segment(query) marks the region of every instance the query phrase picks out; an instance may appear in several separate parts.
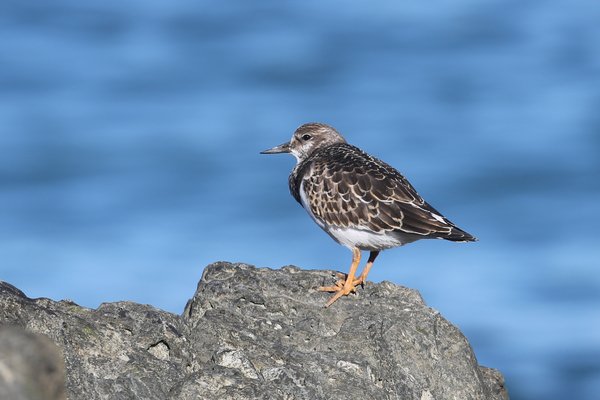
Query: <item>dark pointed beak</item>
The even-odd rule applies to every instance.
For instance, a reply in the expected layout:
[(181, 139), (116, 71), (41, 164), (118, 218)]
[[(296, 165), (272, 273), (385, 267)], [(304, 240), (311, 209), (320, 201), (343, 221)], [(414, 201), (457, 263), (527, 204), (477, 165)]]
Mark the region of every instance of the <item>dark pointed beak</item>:
[(290, 153), (290, 142), (288, 142), (272, 148), (261, 152), (260, 154), (271, 154), (286, 153)]

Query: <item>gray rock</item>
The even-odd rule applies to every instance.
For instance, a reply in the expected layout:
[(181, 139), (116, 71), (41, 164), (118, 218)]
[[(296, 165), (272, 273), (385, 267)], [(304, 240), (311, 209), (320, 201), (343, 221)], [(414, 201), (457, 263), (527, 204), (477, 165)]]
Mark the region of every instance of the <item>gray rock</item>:
[(0, 328), (0, 399), (21, 400), (61, 400), (66, 399), (65, 386), (65, 372), (63, 360), (60, 350), (47, 336), (37, 333), (28, 332), (18, 327), (3, 324)]
[(439, 312), (427, 306), (417, 291), (385, 282), (375, 284), (370, 282), (354, 294), (340, 299), (329, 308), (322, 307), (332, 294), (316, 291), (316, 287), (330, 284), (335, 280), (333, 271), (305, 271), (291, 265), (278, 270), (224, 262), (210, 264), (205, 270), (194, 297), (189, 301), (182, 316), (131, 302), (105, 303), (95, 310), (81, 307), (68, 300), (57, 302), (46, 299), (30, 299), (9, 284), (0, 283), (0, 322), (19, 325), (28, 330), (46, 334), (63, 349), (67, 371), (67, 390), (69, 399), (450, 399), (508, 399), (503, 377), (498, 371), (480, 367), (467, 340), (457, 328), (442, 317)]

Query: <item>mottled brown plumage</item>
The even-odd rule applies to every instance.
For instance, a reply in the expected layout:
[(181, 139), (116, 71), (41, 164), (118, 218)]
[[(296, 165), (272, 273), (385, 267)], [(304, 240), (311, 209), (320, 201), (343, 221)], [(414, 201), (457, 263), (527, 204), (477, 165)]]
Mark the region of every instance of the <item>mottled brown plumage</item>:
[[(267, 154), (288, 152), (297, 158), (297, 164), (290, 175), (289, 184), (291, 194), (307, 211), (313, 220), (337, 242), (352, 249), (354, 255), (351, 270), (346, 280), (338, 282), (335, 286), (319, 289), (338, 292), (326, 305), (332, 304), (337, 298), (354, 290), (356, 285), (365, 283), (368, 272), (379, 251), (400, 246), (424, 238), (439, 238), (457, 242), (477, 241), (474, 237), (459, 228), (421, 198), (414, 188), (400, 172), (384, 162), (347, 143), (340, 133), (328, 125), (317, 123), (301, 125), (294, 134), (291, 141), (263, 152)], [(360, 250), (371, 250), (369, 261), (358, 279), (353, 277), (360, 258)]]
[(344, 227), (364, 227), (374, 232), (395, 231), (456, 241), (471, 241), (473, 237), (457, 227), (421, 198), (406, 178), (391, 166), (357, 148), (346, 143), (340, 143), (322, 148), (317, 148), (310, 156), (303, 160), (289, 177), (290, 190), (295, 199), (302, 205), (300, 190), (302, 183), (313, 214), (327, 224)]

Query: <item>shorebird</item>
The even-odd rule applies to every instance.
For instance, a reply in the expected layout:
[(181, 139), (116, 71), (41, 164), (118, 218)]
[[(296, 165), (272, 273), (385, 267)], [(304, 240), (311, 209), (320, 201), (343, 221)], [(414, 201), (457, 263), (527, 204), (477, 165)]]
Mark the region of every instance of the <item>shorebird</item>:
[[(366, 283), (368, 273), (380, 251), (400, 246), (422, 239), (443, 239), (456, 242), (478, 241), (475, 237), (460, 229), (421, 198), (414, 188), (401, 173), (386, 163), (347, 143), (343, 136), (332, 127), (321, 123), (309, 123), (301, 126), (294, 132), (291, 141), (261, 152), (265, 154), (290, 153), (296, 158), (297, 162), (288, 179), (291, 195), (302, 205), (314, 222), (338, 243), (352, 250), (353, 260), (348, 274), (337, 274), (341, 278), (334, 286), (318, 287), (320, 291), (336, 292), (324, 307), (330, 306), (340, 297), (356, 291), (356, 287)], [(369, 258), (360, 276), (355, 276), (361, 257), (361, 251), (370, 251)]]

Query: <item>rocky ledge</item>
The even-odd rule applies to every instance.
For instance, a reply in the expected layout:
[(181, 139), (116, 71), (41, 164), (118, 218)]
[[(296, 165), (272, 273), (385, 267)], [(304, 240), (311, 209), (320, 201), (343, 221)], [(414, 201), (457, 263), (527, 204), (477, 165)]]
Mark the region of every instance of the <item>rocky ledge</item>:
[[(62, 351), (66, 372), (66, 394), (69, 399), (410, 399), (420, 400), (443, 399), (508, 399), (502, 373), (479, 365), (471, 347), (458, 328), (443, 318), (438, 311), (426, 306), (418, 291), (387, 282), (369, 283), (352, 295), (340, 299), (329, 308), (322, 307), (332, 294), (315, 291), (316, 287), (333, 283), (335, 271), (304, 270), (291, 266), (275, 270), (219, 261), (206, 267), (195, 294), (181, 316), (132, 302), (103, 303), (96, 309), (81, 307), (69, 300), (56, 302), (45, 298), (31, 299), (9, 283), (0, 282), (0, 324), (21, 327), (24, 331), (12, 327), (5, 333), (12, 337), (21, 332), (31, 340), (32, 332), (48, 336)], [(18, 372), (0, 359), (0, 391), (12, 382)], [(20, 399), (64, 399), (64, 392), (45, 382), (41, 387), (53, 387), (42, 397), (13, 396)], [(62, 380), (61, 359), (45, 371)], [(31, 352), (32, 345), (11, 346), (11, 353)]]

